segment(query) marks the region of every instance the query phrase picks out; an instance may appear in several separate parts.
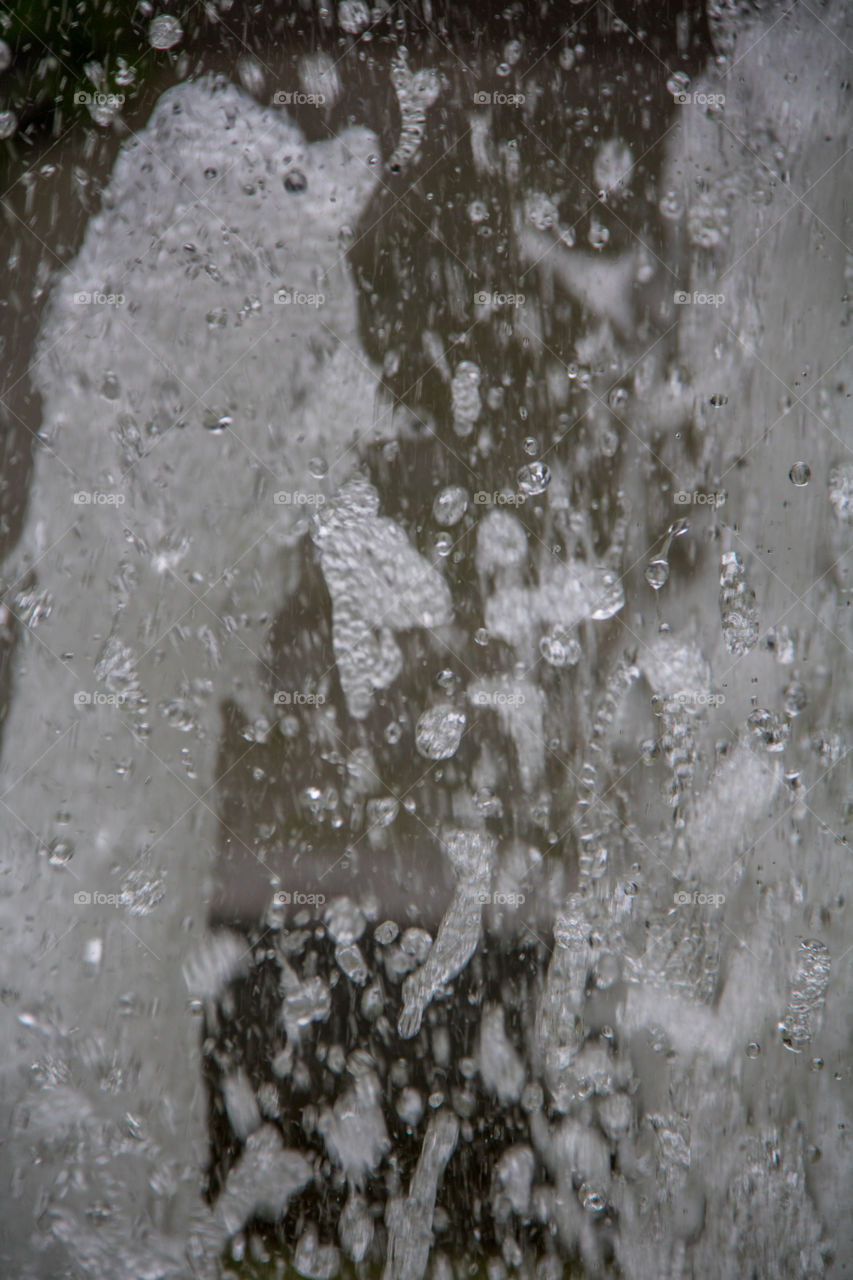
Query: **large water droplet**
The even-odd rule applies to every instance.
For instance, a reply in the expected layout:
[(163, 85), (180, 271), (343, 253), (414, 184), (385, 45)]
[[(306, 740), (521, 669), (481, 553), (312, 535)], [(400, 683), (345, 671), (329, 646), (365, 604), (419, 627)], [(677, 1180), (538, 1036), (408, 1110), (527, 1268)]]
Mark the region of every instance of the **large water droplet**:
[(798, 487), (803, 487), (807, 485), (811, 476), (811, 470), (807, 463), (798, 460), (792, 467), (789, 473), (789, 477), (792, 483)]
[(448, 705), (432, 707), (421, 714), (416, 727), (416, 743), (418, 751), (427, 758), (435, 760), (447, 759), (453, 756), (458, 748), (466, 723), (466, 715)]
[(468, 494), (461, 486), (448, 486), (439, 492), (434, 501), (432, 511), (433, 517), (437, 523), (443, 527), (452, 527), (463, 517), (468, 506)]
[(178, 20), (169, 14), (155, 17), (150, 24), (148, 30), (149, 42), (153, 48), (164, 50), (174, 47), (183, 37), (183, 30)]
[(520, 492), (528, 496), (535, 496), (544, 492), (551, 480), (550, 468), (542, 462), (529, 463), (520, 468), (517, 474), (517, 483)]

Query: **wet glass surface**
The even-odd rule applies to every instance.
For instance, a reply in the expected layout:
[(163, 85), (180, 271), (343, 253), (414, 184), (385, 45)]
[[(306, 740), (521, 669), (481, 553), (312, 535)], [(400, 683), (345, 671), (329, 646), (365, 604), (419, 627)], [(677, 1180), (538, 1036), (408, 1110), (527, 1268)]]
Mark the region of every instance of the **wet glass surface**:
[(849, 1275), (849, 880), (853, 458), (850, 412), (849, 16), (843, 4), (439, 4), (104, 3), (20, 4), (0, 13), (0, 165), (2, 169), (0, 775), (4, 1175), (0, 1275), (35, 1278), (420, 1277), (839, 1278)]

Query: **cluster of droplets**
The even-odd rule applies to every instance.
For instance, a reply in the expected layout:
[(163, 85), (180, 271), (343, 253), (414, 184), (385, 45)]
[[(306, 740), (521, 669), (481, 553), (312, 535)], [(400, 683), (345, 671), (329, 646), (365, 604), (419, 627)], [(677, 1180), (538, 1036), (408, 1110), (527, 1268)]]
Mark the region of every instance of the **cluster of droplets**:
[(779, 1025), (783, 1046), (798, 1054), (810, 1045), (817, 1028), (829, 981), (831, 968), (831, 956), (827, 945), (818, 939), (804, 939), (800, 945), (786, 1013)]
[(735, 657), (744, 656), (756, 645), (759, 634), (759, 624), (754, 592), (747, 581), (743, 564), (735, 551), (721, 555), (721, 566), (719, 607), (723, 634), (728, 651)]
[(607, 734), (623, 698), (640, 673), (634, 664), (623, 658), (617, 664), (607, 682), (601, 702), (596, 711), (590, 736), (587, 757), (582, 766), (578, 798), (575, 808), (575, 823), (578, 829), (580, 850), (579, 859), (581, 876), (587, 880), (599, 880), (607, 872), (608, 856), (607, 843), (609, 824), (605, 814), (593, 822), (592, 812), (596, 803), (599, 787), (599, 774), (603, 760)]

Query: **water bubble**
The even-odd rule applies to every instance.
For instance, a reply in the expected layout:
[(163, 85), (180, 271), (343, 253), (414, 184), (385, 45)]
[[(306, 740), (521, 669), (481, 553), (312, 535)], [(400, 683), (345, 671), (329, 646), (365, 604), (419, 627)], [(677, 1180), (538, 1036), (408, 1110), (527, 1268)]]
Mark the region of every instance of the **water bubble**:
[(15, 133), (17, 126), (17, 117), (13, 111), (0, 111), (0, 140), (11, 137)]
[(470, 203), (467, 210), (469, 219), (472, 223), (477, 224), (483, 223), (489, 219), (489, 211), (487, 206), (483, 201), (475, 200)]
[(437, 535), (434, 544), (435, 551), (438, 556), (445, 558), (453, 551), (453, 541), (451, 535), (445, 531)]
[(526, 464), (520, 468), (517, 474), (517, 482), (519, 491), (527, 496), (535, 496), (544, 492), (551, 480), (550, 468), (542, 462), (535, 462), (530, 464)]
[(468, 495), (465, 489), (459, 486), (448, 486), (439, 492), (435, 497), (432, 509), (433, 517), (438, 524), (446, 528), (452, 527), (463, 517), (468, 506)]
[(398, 722), (392, 721), (386, 728), (384, 732), (385, 741), (390, 745), (396, 745), (400, 740), (402, 736), (402, 729)]
[(794, 718), (801, 714), (807, 704), (807, 695), (804, 685), (798, 681), (792, 681), (784, 690), (784, 701), (783, 705), (785, 713), (789, 717)]
[(68, 864), (71, 860), (74, 854), (74, 848), (71, 842), (60, 838), (56, 838), (50, 842), (47, 850), (49, 863), (54, 866), (63, 866)]
[(184, 33), (179, 21), (173, 16), (166, 14), (154, 18), (148, 27), (148, 37), (150, 45), (155, 49), (166, 50), (175, 46), (182, 38)]
[(581, 645), (575, 636), (561, 628), (556, 628), (549, 634), (541, 638), (539, 647), (541, 655), (549, 665), (558, 668), (576, 665), (582, 655)]
[(761, 1052), (760, 1045), (756, 1042), (751, 1042), (746, 1047), (746, 1054), (748, 1058), (753, 1059), (757, 1058)]
[(601, 250), (608, 244), (610, 237), (609, 229), (597, 218), (592, 218), (590, 224), (587, 236), (588, 241), (592, 248), (597, 250)]
[(778, 753), (785, 749), (790, 733), (790, 726), (775, 713), (763, 708), (758, 708), (747, 717), (747, 726), (769, 753)]
[(485, 647), (489, 642), (489, 631), (485, 628), (480, 628), (475, 631), (473, 639), (477, 645)]
[(811, 470), (807, 463), (798, 460), (791, 468), (789, 474), (789, 478), (794, 485), (798, 487), (803, 487), (807, 485), (811, 476)]
[(303, 193), (307, 188), (307, 179), (304, 173), (298, 169), (291, 169), (285, 176), (283, 180), (286, 191), (293, 194)]
[(606, 1198), (601, 1191), (593, 1187), (587, 1183), (583, 1183), (578, 1191), (578, 1195), (583, 1208), (588, 1212), (593, 1213), (597, 1213), (603, 1211), (606, 1206)]
[(646, 580), (653, 590), (658, 591), (665, 585), (668, 580), (670, 572), (670, 567), (666, 559), (655, 559), (647, 565), (644, 576)]
[(728, 396), (722, 393), (716, 393), (710, 397), (709, 402), (712, 407), (717, 408), (724, 407), (728, 402)]
[(427, 758), (435, 760), (452, 758), (458, 748), (466, 725), (466, 715), (448, 705), (428, 708), (419, 718), (416, 727), (416, 745), (419, 752)]
[(689, 89), (690, 83), (690, 78), (684, 71), (676, 71), (666, 80), (666, 89), (674, 96), (685, 93)]
[(374, 938), (377, 943), (382, 946), (387, 946), (394, 942), (399, 933), (399, 928), (397, 924), (390, 920), (386, 920), (375, 928), (374, 933)]
[(105, 375), (100, 391), (101, 395), (110, 400), (115, 400), (119, 398), (121, 389), (118, 377), (112, 371), (108, 371)]
[(319, 457), (315, 457), (310, 459), (308, 466), (309, 471), (313, 478), (320, 480), (326, 477), (329, 469), (328, 464), (325, 459)]
[(538, 441), (533, 436), (528, 436), (523, 443), (523, 447), (524, 451), (528, 456), (535, 457), (539, 449)]

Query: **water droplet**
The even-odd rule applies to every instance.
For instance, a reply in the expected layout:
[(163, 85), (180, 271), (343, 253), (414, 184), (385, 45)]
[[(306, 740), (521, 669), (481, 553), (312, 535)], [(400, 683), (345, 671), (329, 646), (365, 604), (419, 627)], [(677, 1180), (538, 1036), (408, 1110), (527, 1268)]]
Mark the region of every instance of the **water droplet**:
[(307, 179), (304, 173), (300, 170), (296, 169), (292, 169), (284, 177), (284, 186), (287, 191), (292, 194), (297, 194), (302, 193), (307, 190)]
[(0, 140), (11, 137), (15, 133), (17, 126), (17, 117), (13, 111), (0, 111)]
[(650, 562), (645, 571), (644, 575), (649, 585), (656, 591), (660, 590), (664, 586), (668, 580), (670, 572), (670, 568), (667, 559), (657, 559)]
[(374, 932), (375, 941), (382, 946), (387, 946), (394, 942), (399, 933), (399, 928), (395, 922), (388, 920), (377, 926)]
[(709, 402), (712, 407), (717, 408), (725, 406), (728, 402), (728, 396), (721, 393), (716, 393), (711, 396)]
[(798, 487), (803, 487), (807, 485), (811, 476), (811, 470), (807, 463), (798, 460), (792, 467), (789, 473), (789, 477), (792, 483)]
[(314, 457), (309, 461), (308, 468), (312, 477), (319, 480), (324, 478), (328, 473), (328, 465), (324, 458)]
[(802, 683), (793, 680), (784, 691), (784, 711), (789, 717), (794, 718), (801, 714), (805, 708), (808, 700), (805, 688)]
[(60, 838), (55, 838), (50, 843), (47, 850), (49, 863), (54, 866), (63, 866), (68, 864), (71, 860), (74, 854), (74, 848), (71, 842)]
[(586, 1211), (592, 1213), (597, 1213), (603, 1211), (606, 1206), (606, 1197), (597, 1189), (586, 1183), (583, 1183), (580, 1188), (578, 1194), (581, 1204)]
[(549, 665), (559, 668), (576, 665), (582, 655), (581, 645), (575, 636), (561, 628), (555, 628), (553, 632), (543, 637), (540, 641), (539, 647), (541, 655)]
[(108, 371), (105, 375), (100, 391), (101, 395), (110, 400), (115, 400), (119, 398), (121, 389), (118, 377), (112, 371)]
[(472, 223), (477, 224), (483, 223), (489, 219), (489, 211), (487, 206), (483, 201), (475, 200), (469, 204), (467, 212), (469, 218)]
[(432, 510), (433, 517), (438, 524), (446, 528), (452, 527), (463, 517), (468, 506), (468, 495), (464, 488), (457, 486), (448, 486), (439, 492), (434, 499)]
[(517, 474), (517, 483), (520, 492), (528, 496), (535, 496), (544, 492), (551, 480), (550, 468), (542, 462), (529, 463), (520, 468)]
[(400, 741), (402, 734), (402, 730), (398, 722), (392, 721), (386, 728), (384, 732), (385, 741), (390, 745), (395, 745)]
[(479, 628), (474, 634), (474, 642), (480, 646), (486, 646), (489, 642), (489, 634), (486, 628)]
[(537, 441), (533, 436), (528, 436), (523, 443), (524, 452), (529, 456), (534, 457), (540, 449)]
[(436, 554), (443, 558), (447, 557), (453, 551), (453, 541), (451, 535), (445, 531), (437, 535), (434, 545)]
[(174, 47), (183, 37), (183, 30), (178, 20), (172, 16), (167, 14), (155, 17), (150, 24), (148, 30), (148, 36), (149, 42), (153, 48), (164, 50)]
[(760, 1053), (760, 1045), (756, 1042), (751, 1042), (746, 1047), (746, 1054), (748, 1058), (753, 1059), (757, 1058)]
[(0, 72), (4, 71), (11, 65), (12, 59), (12, 52), (9, 45), (4, 41), (0, 40)]
[(427, 758), (435, 760), (451, 758), (458, 749), (466, 723), (466, 715), (448, 705), (428, 708), (419, 718), (416, 728), (416, 745), (419, 752)]

